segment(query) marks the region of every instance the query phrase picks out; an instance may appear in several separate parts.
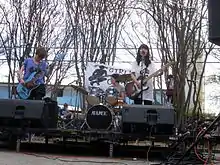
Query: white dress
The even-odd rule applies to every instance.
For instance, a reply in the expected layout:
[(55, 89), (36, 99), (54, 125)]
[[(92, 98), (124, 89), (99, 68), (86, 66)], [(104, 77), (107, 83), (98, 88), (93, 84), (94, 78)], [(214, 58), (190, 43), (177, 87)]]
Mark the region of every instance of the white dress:
[[(144, 63), (142, 67), (142, 62), (140, 62), (139, 66), (138, 66), (136, 61), (132, 63), (132, 66), (131, 71), (135, 73), (136, 78), (140, 77), (142, 74), (140, 73), (144, 72), (144, 76), (146, 77), (152, 74), (157, 71), (156, 70), (155, 64), (152, 60), (151, 63), (146, 69), (146, 67)], [(150, 87), (149, 88), (149, 89), (142, 92), (143, 94), (143, 100), (148, 100), (154, 102), (153, 89), (153, 80), (151, 79), (146, 83), (146, 86)], [(140, 94), (138, 98), (141, 98), (141, 94)]]

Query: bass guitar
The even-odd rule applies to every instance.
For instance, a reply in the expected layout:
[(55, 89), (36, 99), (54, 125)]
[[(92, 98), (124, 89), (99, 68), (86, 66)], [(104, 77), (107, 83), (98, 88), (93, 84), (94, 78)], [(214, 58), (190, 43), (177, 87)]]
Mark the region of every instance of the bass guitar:
[(40, 73), (38, 72), (34, 72), (32, 73), (31, 73), (27, 80), (26, 79), (25, 83), (19, 83), (16, 89), (18, 96), (22, 99), (27, 99), (29, 98), (32, 91), (32, 90), (36, 89), (39, 85), (36, 84), (36, 80), (40, 77), (38, 76), (41, 76), (41, 71)]
[[(26, 83), (19, 83), (17, 87), (16, 88), (17, 93), (21, 100), (22, 99), (27, 99), (29, 98), (32, 91), (38, 87), (40, 86), (37, 83), (36, 85), (36, 81), (41, 75), (42, 77), (43, 72), (41, 71), (34, 71), (36, 72), (32, 72), (28, 78), (25, 82)], [(51, 72), (55, 65), (57, 61), (61, 61), (64, 57), (64, 55), (60, 54), (56, 54), (56, 55), (53, 61), (49, 66), (48, 71)]]
[[(136, 83), (133, 82), (133, 81), (126, 84), (125, 88), (127, 97), (128, 97), (133, 100), (137, 98), (138, 98), (139, 95), (144, 91), (148, 90), (149, 88), (150, 87), (146, 86), (147, 82), (151, 79), (156, 76), (161, 72), (163, 71), (168, 67), (174, 64), (174, 62), (171, 62), (165, 65), (160, 69), (155, 72), (147, 77), (143, 78), (142, 83), (142, 87), (143, 85), (142, 89), (139, 88)], [(141, 82), (142, 77), (140, 77), (139, 76), (138, 81)]]

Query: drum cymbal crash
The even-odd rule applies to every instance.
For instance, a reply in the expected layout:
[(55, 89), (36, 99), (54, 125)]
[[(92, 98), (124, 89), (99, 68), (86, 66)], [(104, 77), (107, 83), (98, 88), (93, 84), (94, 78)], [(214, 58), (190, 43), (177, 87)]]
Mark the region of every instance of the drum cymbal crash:
[(88, 92), (82, 87), (74, 85), (71, 85), (71, 87), (80, 92), (83, 94), (88, 95)]
[(116, 80), (120, 82), (125, 82), (132, 81), (131, 74), (122, 74), (124, 75), (120, 75)]

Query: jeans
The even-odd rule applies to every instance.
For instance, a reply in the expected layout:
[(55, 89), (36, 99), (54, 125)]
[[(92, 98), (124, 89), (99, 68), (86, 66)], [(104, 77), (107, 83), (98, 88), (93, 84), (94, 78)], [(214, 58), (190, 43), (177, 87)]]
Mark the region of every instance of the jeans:
[(32, 100), (42, 100), (43, 98), (46, 94), (46, 89), (44, 84), (40, 84), (36, 89), (32, 90), (32, 91), (29, 98), (27, 99)]

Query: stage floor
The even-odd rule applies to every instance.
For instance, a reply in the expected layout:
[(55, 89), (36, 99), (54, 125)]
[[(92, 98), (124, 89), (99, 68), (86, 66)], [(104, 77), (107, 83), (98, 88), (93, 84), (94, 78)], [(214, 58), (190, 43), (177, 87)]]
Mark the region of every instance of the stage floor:
[[(71, 156), (62, 156), (56, 155), (42, 154), (38, 154), (20, 153), (5, 151), (0, 151), (0, 164), (3, 165), (40, 165), (38, 164), (47, 165), (74, 165), (91, 165), (104, 164), (109, 165), (113, 164), (118, 165), (116, 164), (127, 165), (146, 165), (147, 163), (146, 161), (140, 160), (129, 160), (117, 159), (113, 159), (105, 158), (76, 156), (77, 157)], [(160, 163), (155, 161), (156, 162), (150, 162), (147, 164), (155, 164)]]

